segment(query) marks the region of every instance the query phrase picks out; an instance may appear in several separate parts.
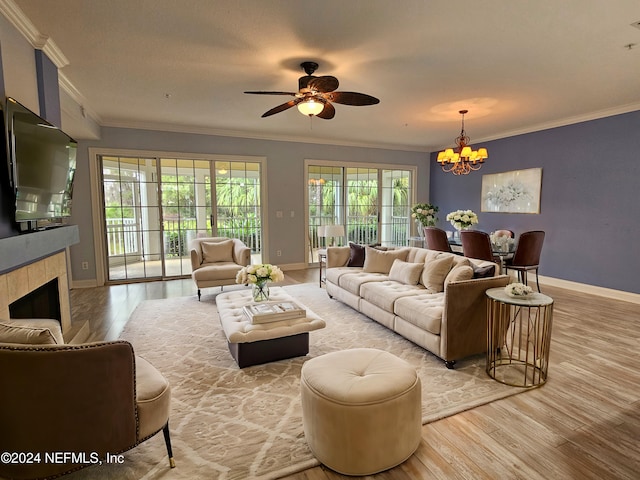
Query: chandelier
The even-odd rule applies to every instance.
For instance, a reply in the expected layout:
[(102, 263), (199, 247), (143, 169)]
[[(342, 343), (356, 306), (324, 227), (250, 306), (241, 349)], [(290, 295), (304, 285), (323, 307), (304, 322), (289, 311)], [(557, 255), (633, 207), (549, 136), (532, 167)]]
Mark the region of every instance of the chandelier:
[(438, 153), (437, 162), (441, 164), (442, 170), (447, 173), (450, 172), (456, 175), (465, 175), (480, 169), (488, 155), (486, 148), (480, 148), (476, 151), (469, 146), (470, 139), (466, 134), (464, 128), (464, 116), (469, 110), (460, 110), (459, 112), (462, 116), (462, 129), (460, 135), (454, 141), (457, 147), (456, 149), (448, 148)]

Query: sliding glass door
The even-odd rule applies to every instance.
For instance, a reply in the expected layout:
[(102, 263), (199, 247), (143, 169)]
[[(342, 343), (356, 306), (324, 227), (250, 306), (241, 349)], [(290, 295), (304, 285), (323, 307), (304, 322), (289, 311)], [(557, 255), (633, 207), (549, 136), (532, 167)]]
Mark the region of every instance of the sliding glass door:
[(261, 163), (230, 159), (226, 160), (150, 157), (101, 156), (104, 211), (105, 249), (108, 274), (107, 280), (113, 282), (132, 280), (183, 277), (191, 274), (189, 243), (194, 237), (227, 236), (241, 239), (251, 248), (254, 260), (261, 261)]
[[(414, 169), (337, 166), (329, 162), (315, 164), (310, 160), (307, 164), (307, 221), (309, 262), (317, 262), (317, 251), (336, 241), (340, 244), (351, 242), (370, 245), (379, 244), (390, 246), (406, 246), (411, 233), (410, 211), (413, 195)], [(341, 238), (326, 238), (327, 225), (341, 225), (344, 229), (345, 235)]]

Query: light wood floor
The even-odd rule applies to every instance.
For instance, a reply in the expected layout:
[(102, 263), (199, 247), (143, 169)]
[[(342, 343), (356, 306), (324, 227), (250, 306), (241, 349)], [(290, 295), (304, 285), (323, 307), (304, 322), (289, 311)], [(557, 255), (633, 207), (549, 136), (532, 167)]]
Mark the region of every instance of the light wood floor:
[[(544, 286), (542, 291), (555, 299), (549, 378), (544, 386), (423, 426), (421, 443), (414, 456), (396, 468), (365, 478), (379, 480), (450, 479), (639, 479), (640, 468), (640, 307), (635, 304)], [(73, 290), (71, 294), (74, 323), (89, 320), (90, 330), (89, 341), (117, 338), (135, 306), (143, 300), (196, 294), (191, 280), (169, 281)], [(321, 466), (285, 478), (289, 480), (332, 480), (349, 478)], [(317, 283), (318, 269), (286, 272), (287, 283)]]

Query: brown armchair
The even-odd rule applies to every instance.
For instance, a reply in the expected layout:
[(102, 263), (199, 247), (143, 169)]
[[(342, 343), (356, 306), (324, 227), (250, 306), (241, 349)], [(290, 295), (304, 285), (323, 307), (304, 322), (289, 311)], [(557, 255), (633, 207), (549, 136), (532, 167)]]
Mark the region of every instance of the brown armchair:
[[(57, 320), (25, 320), (0, 321), (0, 383), (2, 390), (0, 397), (0, 452), (26, 452), (40, 456), (40, 461), (31, 463), (21, 462), (0, 462), (0, 477), (19, 479), (48, 478), (80, 469), (105, 460), (107, 454), (121, 454), (163, 430), (171, 468), (174, 464), (169, 433), (170, 387), (167, 381), (149, 362), (135, 355), (131, 343), (120, 341), (72, 345), (60, 344), (62, 337)], [(56, 457), (56, 461), (46, 461), (45, 457), (53, 452), (72, 452), (76, 458)]]
[(250, 265), (251, 261), (251, 251), (241, 240), (224, 237), (207, 237), (193, 240), (190, 245), (190, 249), (192, 272), (192, 277), (198, 289), (198, 299), (201, 299), (201, 288), (220, 286), (235, 284), (236, 275), (242, 267)]

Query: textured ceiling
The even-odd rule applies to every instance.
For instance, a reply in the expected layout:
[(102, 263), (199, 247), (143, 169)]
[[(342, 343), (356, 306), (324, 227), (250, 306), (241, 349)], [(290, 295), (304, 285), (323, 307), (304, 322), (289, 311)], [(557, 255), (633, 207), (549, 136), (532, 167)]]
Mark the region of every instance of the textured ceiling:
[[(51, 38), (70, 62), (60, 70), (82, 98), (83, 107), (102, 125), (139, 127), (342, 144), (369, 145), (430, 151), (450, 145), (461, 129), (458, 109), (469, 109), (465, 127), (474, 142), (640, 109), (640, 30), (630, 25), (640, 20), (640, 3), (636, 0), (538, 0), (534, 2), (498, 0), (325, 0), (321, 2), (305, 0), (108, 0), (14, 0), (40, 33)], [(361, 107), (338, 105), (333, 120), (306, 119), (294, 108), (268, 118), (259, 118), (267, 110), (286, 101), (288, 97), (245, 95), (244, 90), (296, 91), (301, 61), (312, 60), (321, 64), (315, 75), (335, 75), (340, 81), (340, 90), (362, 92), (380, 98), (380, 105)], [(74, 125), (63, 126), (73, 135)]]

